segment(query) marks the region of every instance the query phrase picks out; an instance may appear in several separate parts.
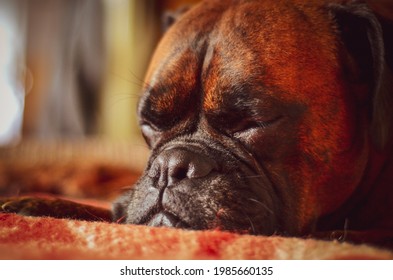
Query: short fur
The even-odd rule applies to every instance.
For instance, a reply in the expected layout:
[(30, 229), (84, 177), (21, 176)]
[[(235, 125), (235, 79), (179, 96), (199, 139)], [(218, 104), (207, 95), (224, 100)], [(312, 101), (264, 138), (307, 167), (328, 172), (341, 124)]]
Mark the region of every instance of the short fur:
[[(391, 163), (391, 89), (383, 86), (389, 78), (389, 70), (386, 65), (381, 28), (377, 19), (365, 4), (351, 1), (229, 1), (206, 1), (186, 13), (169, 29), (157, 49), (146, 77), (146, 87), (138, 108), (142, 130), (153, 151), (146, 171), (138, 183), (115, 204), (115, 220), (124, 216), (124, 222), (201, 229), (215, 228), (260, 234), (340, 236), (342, 231), (349, 240), (391, 244), (393, 209)], [(383, 239), (375, 232), (383, 232)]]

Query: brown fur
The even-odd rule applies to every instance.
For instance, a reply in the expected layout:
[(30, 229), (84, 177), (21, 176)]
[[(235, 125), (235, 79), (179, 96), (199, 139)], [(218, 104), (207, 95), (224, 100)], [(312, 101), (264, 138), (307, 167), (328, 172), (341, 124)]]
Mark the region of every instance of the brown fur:
[[(360, 80), (357, 66), (344, 64), (348, 54), (340, 35), (340, 26), (336, 26), (334, 8), (330, 7), (332, 1), (266, 1), (206, 1), (185, 14), (168, 32), (160, 44), (153, 59), (145, 80), (151, 88), (165, 86), (168, 90), (163, 92), (157, 97), (151, 93), (152, 105), (164, 120), (169, 116), (164, 112), (174, 112), (179, 117), (178, 112), (184, 110), (183, 106), (194, 106), (198, 102), (202, 102), (202, 113), (207, 117), (221, 111), (231, 94), (251, 87), (255, 91), (263, 91), (267, 110), (271, 110), (275, 103), (298, 104), (300, 112), (290, 130), (284, 126), (285, 131), (265, 136), (265, 143), (274, 143), (278, 137), (284, 139), (270, 147), (276, 150), (275, 159), (264, 163), (273, 171), (272, 180), (280, 181), (282, 170), (286, 170), (295, 190), (289, 195), (283, 195), (284, 205), (288, 205), (287, 215), (293, 215), (298, 232), (306, 233), (319, 229), (343, 229), (346, 220), (350, 229), (363, 230), (378, 227), (392, 229), (391, 221), (393, 200), (390, 186), (393, 179), (389, 174), (390, 142), (381, 153), (370, 136), (369, 102), (372, 98), (372, 83)], [(187, 121), (186, 116), (170, 130), (172, 135), (183, 127)], [(196, 91), (203, 91), (203, 101), (196, 100), (194, 96)], [(348, 66), (352, 72), (355, 81), (348, 83)], [(261, 150), (263, 144), (253, 144)], [(288, 210), (295, 205), (295, 213)], [(352, 5), (342, 2), (344, 7)], [(340, 7), (341, 3), (333, 3)]]

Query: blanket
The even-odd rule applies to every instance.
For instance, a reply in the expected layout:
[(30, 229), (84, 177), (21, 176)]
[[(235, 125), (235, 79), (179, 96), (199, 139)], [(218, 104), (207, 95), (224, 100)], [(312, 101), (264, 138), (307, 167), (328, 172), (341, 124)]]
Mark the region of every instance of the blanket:
[[(8, 213), (0, 213), (0, 259), (393, 259), (393, 252), (366, 245), (353, 245), (345, 242), (316, 240), (309, 238), (293, 238), (274, 236), (270, 237), (245, 235), (213, 230), (198, 231), (119, 224), (100, 221), (82, 221), (44, 217), (29, 217)], [(110, 207), (110, 201), (121, 188), (134, 182), (142, 168), (143, 163), (138, 166), (135, 162), (143, 162), (143, 156), (133, 147), (121, 148), (89, 142), (80, 145), (70, 144), (43, 145), (30, 143), (0, 151), (0, 194), (4, 196), (25, 194), (34, 190), (68, 197), (87, 204)], [(122, 161), (113, 155), (124, 155), (128, 160)], [(109, 156), (102, 156), (105, 148)], [(92, 156), (99, 151), (100, 156)]]
[(14, 214), (0, 214), (0, 259), (7, 259), (393, 259), (393, 253), (364, 245), (353, 245), (345, 243), (322, 241), (307, 239), (242, 235), (218, 231), (197, 231), (130, 225), (124, 225), (102, 222), (91, 222), (39, 217), (25, 217)]

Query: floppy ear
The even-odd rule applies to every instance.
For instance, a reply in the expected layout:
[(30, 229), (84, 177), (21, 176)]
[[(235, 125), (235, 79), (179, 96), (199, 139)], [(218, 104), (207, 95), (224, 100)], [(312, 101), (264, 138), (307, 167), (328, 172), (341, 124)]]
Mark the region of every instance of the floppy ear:
[(371, 93), (371, 100), (372, 106), (370, 106), (371, 120), (370, 132), (374, 143), (378, 149), (384, 149), (391, 136), (391, 129), (393, 112), (392, 105), (392, 83), (389, 77), (390, 72), (385, 61), (385, 51), (381, 26), (377, 18), (366, 4), (355, 1), (351, 1), (346, 4), (330, 4), (328, 7), (336, 21), (340, 36), (354, 63), (353, 67), (356, 68), (356, 71), (349, 70), (351, 78), (360, 82), (365, 82), (369, 85)]

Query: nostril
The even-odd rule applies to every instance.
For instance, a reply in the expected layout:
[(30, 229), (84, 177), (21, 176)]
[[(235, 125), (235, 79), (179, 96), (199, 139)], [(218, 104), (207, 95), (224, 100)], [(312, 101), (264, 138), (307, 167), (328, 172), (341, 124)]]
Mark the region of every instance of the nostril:
[(187, 178), (188, 169), (187, 167), (179, 166), (175, 166), (175, 167), (170, 169), (168, 173), (168, 185), (171, 185), (177, 182)]
[(172, 174), (170, 174), (170, 177), (172, 177), (176, 179), (181, 180), (187, 178), (188, 169), (186, 168), (179, 167), (174, 170)]
[(203, 155), (182, 149), (169, 149), (162, 152), (155, 160), (150, 168), (148, 175), (152, 178), (157, 178), (157, 186), (160, 188), (174, 184), (185, 179), (192, 179), (205, 177), (213, 171), (216, 167), (216, 163), (211, 159)]

